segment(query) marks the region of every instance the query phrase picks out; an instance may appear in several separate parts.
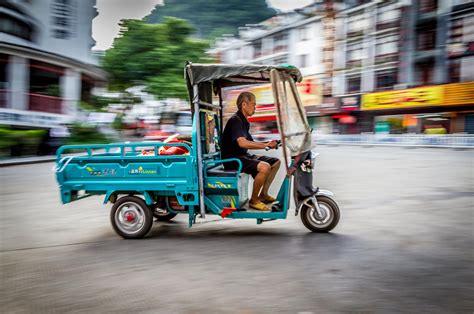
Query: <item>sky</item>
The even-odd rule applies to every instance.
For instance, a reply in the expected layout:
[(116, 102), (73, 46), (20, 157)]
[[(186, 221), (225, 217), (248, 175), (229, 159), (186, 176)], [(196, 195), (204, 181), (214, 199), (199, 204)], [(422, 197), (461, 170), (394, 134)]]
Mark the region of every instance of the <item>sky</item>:
[[(118, 24), (121, 19), (140, 19), (149, 14), (156, 4), (162, 3), (162, 0), (97, 0), (96, 6), (99, 14), (93, 21), (93, 36), (96, 41), (96, 46), (92, 49), (97, 50), (107, 50), (112, 44), (119, 31), (119, 27)], [(311, 3), (313, 0), (267, 0), (267, 3), (277, 9), (285, 11), (305, 6)]]

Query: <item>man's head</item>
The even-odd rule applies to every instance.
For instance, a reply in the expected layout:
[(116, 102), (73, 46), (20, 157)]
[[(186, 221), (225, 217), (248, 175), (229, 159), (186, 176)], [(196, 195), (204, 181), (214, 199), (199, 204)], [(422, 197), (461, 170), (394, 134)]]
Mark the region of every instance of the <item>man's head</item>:
[(247, 117), (252, 116), (255, 112), (256, 102), (256, 98), (254, 94), (250, 92), (243, 92), (238, 96), (237, 100), (237, 104), (238, 110), (242, 112), (243, 115)]

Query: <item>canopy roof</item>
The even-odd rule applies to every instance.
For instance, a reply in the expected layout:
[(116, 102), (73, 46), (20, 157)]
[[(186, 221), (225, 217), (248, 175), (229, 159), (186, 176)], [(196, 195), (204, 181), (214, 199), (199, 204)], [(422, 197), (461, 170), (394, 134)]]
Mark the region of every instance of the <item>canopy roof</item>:
[(188, 62), (185, 69), (186, 78), (188, 85), (192, 85), (217, 80), (221, 80), (221, 86), (229, 86), (246, 84), (270, 82), (270, 70), (275, 69), (287, 72), (293, 77), (296, 82), (300, 82), (302, 80), (302, 76), (298, 68), (293, 66), (284, 64), (280, 65), (267, 65), (245, 64), (195, 64)]

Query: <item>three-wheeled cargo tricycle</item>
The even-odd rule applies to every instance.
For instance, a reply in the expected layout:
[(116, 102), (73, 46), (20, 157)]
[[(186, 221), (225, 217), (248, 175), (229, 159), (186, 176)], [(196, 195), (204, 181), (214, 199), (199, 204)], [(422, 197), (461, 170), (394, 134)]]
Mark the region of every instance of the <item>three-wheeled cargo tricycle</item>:
[[(98, 145), (73, 145), (63, 146), (57, 151), (56, 172), (62, 202), (67, 203), (92, 195), (105, 194), (104, 203), (113, 203), (110, 215), (111, 223), (115, 231), (124, 238), (143, 238), (149, 231), (155, 218), (159, 221), (167, 221), (179, 214), (187, 214), (190, 228), (196, 221), (196, 216), (219, 215), (224, 218), (242, 219), (247, 218), (256, 219), (258, 224), (267, 221), (286, 218), (290, 205), (290, 193), (292, 184), (295, 204), (295, 214), (300, 213), (303, 224), (310, 230), (316, 232), (328, 232), (338, 224), (340, 213), (332, 192), (312, 187), (312, 171), (314, 164), (311, 133), (295, 82), (301, 81), (302, 77), (299, 69), (287, 65), (275, 66), (253, 65), (194, 64), (188, 62), (185, 67), (185, 75), (193, 115), (191, 139), (187, 141), (119, 143)], [(221, 159), (220, 147), (223, 128), (223, 106), (222, 91), (225, 87), (269, 83), (272, 87), (286, 173), (271, 211), (253, 211), (248, 205), (249, 176), (241, 171), (242, 165), (239, 159)], [(229, 162), (238, 162), (238, 170), (226, 170), (223, 165)]]

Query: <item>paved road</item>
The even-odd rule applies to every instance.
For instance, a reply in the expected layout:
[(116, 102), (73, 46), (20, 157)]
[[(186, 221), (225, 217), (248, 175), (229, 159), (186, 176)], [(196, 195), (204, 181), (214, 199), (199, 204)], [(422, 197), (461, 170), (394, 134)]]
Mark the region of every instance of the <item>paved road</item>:
[(288, 220), (255, 225), (255, 221), (230, 221), (214, 217), (188, 230), (185, 215), (170, 223), (155, 224), (148, 238), (138, 241), (124, 240), (115, 235), (109, 223), (109, 205), (102, 205), (102, 198), (94, 197), (66, 205), (60, 204), (51, 163), (0, 168), (1, 180), (1, 233), (0, 242), (1, 292), (0, 307), (5, 313), (60, 312), (242, 313), (419, 312), (474, 312), (473, 229), (473, 203), (474, 195), (473, 152), (442, 149), (428, 149), (341, 147), (321, 147), (316, 181), (322, 187), (335, 192), (342, 211), (340, 225), (330, 234), (311, 234), (291, 212)]

